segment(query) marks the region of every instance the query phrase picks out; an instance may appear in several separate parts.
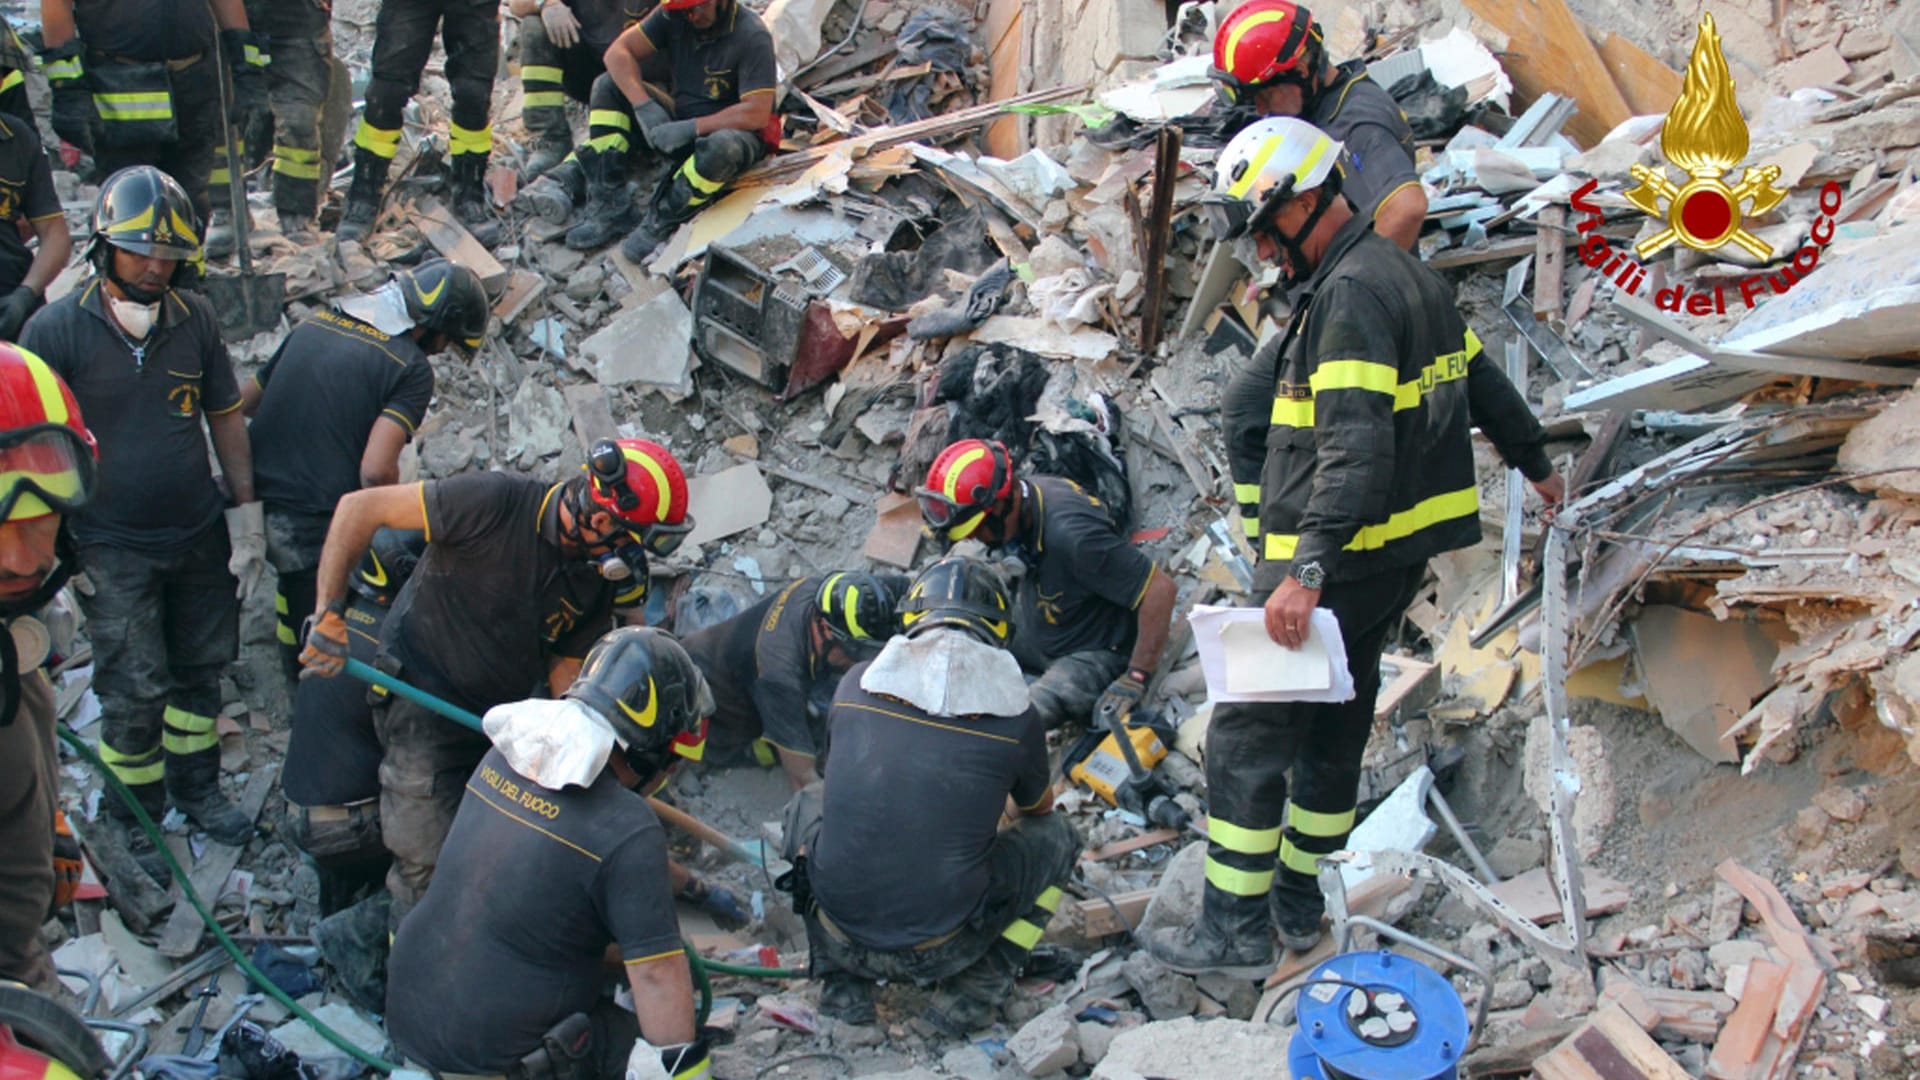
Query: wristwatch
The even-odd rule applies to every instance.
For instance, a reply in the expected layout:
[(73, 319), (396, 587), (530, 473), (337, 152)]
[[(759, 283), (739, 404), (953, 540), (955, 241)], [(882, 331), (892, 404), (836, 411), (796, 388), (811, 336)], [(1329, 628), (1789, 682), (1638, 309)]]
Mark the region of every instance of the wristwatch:
[(1293, 562), (1288, 575), (1305, 588), (1316, 591), (1321, 591), (1325, 587), (1326, 572), (1319, 561)]

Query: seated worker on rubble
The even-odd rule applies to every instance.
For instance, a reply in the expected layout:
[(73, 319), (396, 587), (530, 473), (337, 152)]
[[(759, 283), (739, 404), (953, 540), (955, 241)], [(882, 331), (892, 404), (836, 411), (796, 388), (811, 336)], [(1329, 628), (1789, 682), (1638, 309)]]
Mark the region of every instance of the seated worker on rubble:
[(688, 635), (683, 644), (715, 689), (717, 708), (713, 717), (715, 760), (723, 762), (750, 742), (760, 740), (772, 746), (795, 791), (818, 778), (817, 762), (825, 748), (825, 725), (809, 718), (809, 702), (816, 684), (827, 681), (836, 686), (846, 670), (874, 653), (896, 631), (895, 605), (906, 583), (902, 576), (845, 572), (801, 579), (727, 620)]
[[(657, 5), (659, 0), (509, 0), (508, 12), (520, 21), (519, 41), (523, 98), (522, 120), (534, 144), (520, 176), (524, 185), (574, 156), (574, 143), (565, 103), (568, 98), (587, 105), (593, 86), (605, 73), (604, 53), (624, 30), (640, 23)], [(644, 81), (664, 86), (671, 82), (671, 68), (664, 56), (656, 55), (642, 69)]]
[(929, 531), (949, 544), (969, 538), (1019, 557), (1027, 566), (1018, 590), (1018, 654), (1024, 667), (1042, 672), (1030, 688), (1034, 709), (1049, 730), (1097, 710), (1127, 716), (1139, 705), (1168, 636), (1177, 587), (1111, 522), (1099, 500), (1068, 479), (1043, 476), (1015, 478), (1012, 458), (1004, 444), (968, 438), (949, 445), (937, 457), (916, 496)]
[[(399, 927), (393, 944), (385, 1015), (390, 1036), (406, 1058), (433, 1071), (535, 1080), (708, 1077), (707, 1042), (697, 1037), (692, 983), (670, 892), (666, 842), (660, 823), (637, 789), (663, 779), (678, 755), (696, 757), (713, 700), (705, 680), (672, 636), (655, 629), (625, 626), (598, 640), (562, 700), (530, 700), (493, 707), (483, 720), (493, 745), (472, 775), (427, 893)], [(632, 995), (632, 1009), (617, 1006), (608, 988), (622, 970)]]
[[(367, 685), (352, 679), (305, 679), (295, 685), (291, 731), (280, 779), (288, 804), (288, 837), (313, 863), (318, 873), (320, 913), (324, 916), (341, 909), (366, 885), (378, 885), (390, 861), (379, 832), (379, 767), (382, 756)], [(380, 633), (390, 607), (424, 552), (426, 542), (422, 530), (379, 529), (350, 584), (353, 594), (344, 610), (350, 656), (371, 665), (377, 652)]]
[[(1012, 631), (1010, 598), (996, 571), (981, 561), (949, 556), (923, 570), (900, 606), (905, 635), (892, 638), (875, 660), (854, 667), (840, 685), (830, 716), (834, 764), (827, 781), (798, 795), (787, 811), (787, 857), (796, 864), (796, 907), (806, 919), (813, 975), (823, 978), (820, 1011), (852, 1024), (873, 1021), (872, 979), (940, 984), (923, 1018), (946, 1036), (959, 1037), (990, 1023), (1057, 904), (1080, 848), (1079, 838), (1062, 815), (1054, 815), (1044, 728), (1034, 713), (1017, 663), (1005, 649)], [(997, 828), (1011, 799), (1014, 824)]]
[[(551, 222), (564, 222), (584, 197), (584, 216), (564, 237), (568, 248), (594, 250), (624, 235), (620, 252), (635, 263), (643, 262), (680, 225), (720, 196), (728, 183), (778, 145), (778, 121), (774, 108), (777, 74), (771, 35), (758, 15), (738, 0), (664, 0), (644, 20), (621, 33), (604, 55), (606, 73), (595, 81), (589, 98), (589, 141), (521, 193), (522, 205)], [(644, 215), (636, 209), (628, 182), (629, 154), (672, 165), (651, 194)], [(671, 72), (671, 88), (651, 86), (649, 62), (659, 54), (668, 58)]]

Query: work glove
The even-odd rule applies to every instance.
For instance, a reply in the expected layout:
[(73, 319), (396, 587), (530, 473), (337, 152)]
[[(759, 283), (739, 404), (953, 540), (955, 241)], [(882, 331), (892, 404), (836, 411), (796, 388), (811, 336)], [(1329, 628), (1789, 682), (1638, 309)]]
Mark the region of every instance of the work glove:
[(1117, 678), (1107, 687), (1098, 701), (1095, 711), (1095, 718), (1104, 723), (1111, 717), (1117, 717), (1123, 720), (1139, 706), (1146, 689), (1144, 681), (1135, 677), (1131, 671)]
[(238, 582), (237, 594), (243, 604), (251, 601), (264, 583), (268, 569), (264, 526), (263, 505), (257, 500), (232, 507), (224, 512), (231, 545), (231, 553), (228, 568)]
[(350, 654), (346, 626), (340, 606), (337, 602), (318, 615), (308, 617), (303, 628), (304, 646), (298, 658), (302, 668), (300, 678), (305, 679), (311, 676), (332, 677), (341, 673)]
[(673, 122), (670, 113), (660, 104), (650, 96), (646, 96), (637, 104), (633, 106), (632, 111), (637, 128), (641, 133), (643, 138), (647, 138), (651, 144), (649, 133), (653, 128)]
[(28, 319), (42, 304), (43, 299), (37, 289), (24, 284), (17, 287), (0, 300), (0, 340), (13, 342), (18, 341), (21, 330)]
[(53, 864), (55, 875), (55, 891), (52, 905), (56, 909), (67, 907), (75, 898), (84, 874), (84, 862), (80, 845), (63, 812), (56, 807), (54, 813), (54, 831)]
[(220, 32), (221, 50), (232, 76), (233, 96), (233, 124), (242, 131), (246, 130), (252, 117), (270, 109), (266, 67), (272, 62), (265, 40), (249, 30), (225, 29)]
[(92, 130), (98, 119), (97, 109), (82, 61), (83, 46), (77, 38), (61, 46), (49, 49), (42, 54), (43, 64), (52, 92), (51, 123), (57, 136), (87, 153), (92, 154)]
[(558, 48), (565, 49), (573, 47), (580, 41), (580, 23), (568, 5), (558, 0), (546, 0), (539, 9), (539, 15), (549, 41)]
[(673, 1045), (659, 1050), (659, 1064), (665, 1075), (676, 1080), (692, 1080), (709, 1076), (711, 1071), (708, 1041), (703, 1038), (690, 1043)]
[(666, 156), (678, 156), (691, 147), (698, 136), (695, 120), (679, 120), (656, 125), (643, 132), (651, 146), (660, 154)]

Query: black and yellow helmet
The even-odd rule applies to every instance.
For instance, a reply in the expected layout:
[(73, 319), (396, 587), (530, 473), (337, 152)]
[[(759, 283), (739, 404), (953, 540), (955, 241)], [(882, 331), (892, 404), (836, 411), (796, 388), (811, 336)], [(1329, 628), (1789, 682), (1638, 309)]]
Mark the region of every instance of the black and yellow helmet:
[(383, 606), (391, 605), (423, 556), (427, 543), (423, 530), (404, 530), (382, 527), (377, 530), (350, 584), (358, 592)]
[(152, 165), (136, 165), (115, 172), (100, 186), (91, 220), (92, 235), (85, 255), (99, 265), (108, 246), (140, 255), (174, 258), (184, 263), (196, 259), (202, 246), (201, 223), (186, 192), (174, 178)]
[(602, 637), (589, 651), (579, 675), (564, 694), (601, 714), (610, 724), (629, 764), (643, 779), (663, 770), (675, 755), (697, 761), (703, 756), (708, 718), (715, 708), (713, 696), (702, 673), (676, 640), (663, 630), (645, 627), (621, 627)]
[(879, 576), (863, 572), (839, 572), (826, 576), (816, 595), (816, 605), (832, 636), (843, 643), (883, 643), (899, 630), (895, 608), (900, 594)]
[(910, 637), (934, 627), (954, 627), (967, 631), (987, 643), (1004, 647), (1012, 637), (1011, 604), (1007, 588), (997, 571), (983, 561), (962, 556), (948, 556), (927, 567), (915, 579), (898, 609), (904, 633)]
[(480, 346), (487, 329), (490, 307), (483, 284), (474, 271), (445, 259), (433, 259), (395, 275), (404, 297), (408, 313), (416, 325), (444, 335), (466, 356), (471, 358)]

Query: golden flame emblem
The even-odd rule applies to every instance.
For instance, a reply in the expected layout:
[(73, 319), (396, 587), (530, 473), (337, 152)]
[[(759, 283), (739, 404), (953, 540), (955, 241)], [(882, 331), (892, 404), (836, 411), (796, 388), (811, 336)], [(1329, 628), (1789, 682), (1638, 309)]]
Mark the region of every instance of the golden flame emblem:
[(1626, 193), (1626, 198), (1648, 216), (1665, 219), (1669, 227), (1635, 245), (1641, 259), (1649, 258), (1677, 241), (1704, 253), (1732, 242), (1762, 262), (1772, 257), (1772, 248), (1743, 227), (1746, 218), (1766, 214), (1784, 198), (1788, 191), (1774, 186), (1782, 171), (1775, 165), (1745, 168), (1738, 184), (1729, 186), (1724, 175), (1747, 155), (1750, 134), (1736, 102), (1735, 88), (1711, 13), (1702, 17), (1681, 93), (1668, 114), (1660, 140), (1665, 157), (1689, 175), (1685, 185), (1675, 186), (1662, 166), (1633, 165), (1632, 176), (1640, 185)]

